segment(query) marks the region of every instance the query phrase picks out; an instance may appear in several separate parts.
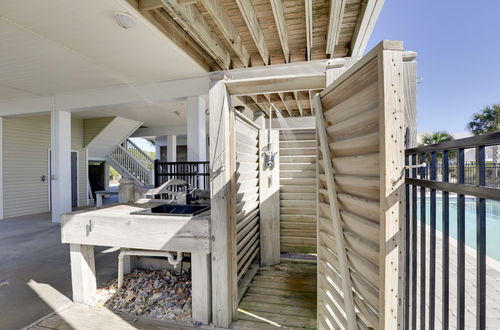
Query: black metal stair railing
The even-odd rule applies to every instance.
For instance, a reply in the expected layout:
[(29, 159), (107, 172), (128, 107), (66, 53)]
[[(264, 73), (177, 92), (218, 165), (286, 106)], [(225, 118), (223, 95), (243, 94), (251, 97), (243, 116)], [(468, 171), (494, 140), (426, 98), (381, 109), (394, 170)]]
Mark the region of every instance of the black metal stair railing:
[[(500, 201), (498, 164), (486, 163), (486, 149), (500, 146), (500, 132), (488, 134), (431, 145), (406, 150), (406, 199), (404, 305), (405, 309), (404, 320), (405, 329), (416, 329), (418, 324), (421, 329), (434, 329), (436, 325), (436, 297), (441, 295), (441, 324), (443, 329), (453, 328), (464, 329), (466, 313), (465, 289), (466, 201), (466, 197), (475, 199), (476, 255), (476, 290), (475, 294), (476, 308), (476, 329), (486, 329), (486, 202)], [(457, 232), (457, 286), (450, 286), (450, 224), (456, 220)], [(450, 194), (457, 194), (457, 217), (450, 217)], [(441, 223), (442, 250), (436, 251), (436, 236), (438, 216)], [(475, 151), (475, 160), (465, 163), (465, 152), (468, 148)], [(436, 205), (439, 193), (441, 197), (441, 214), (437, 214)], [(441, 275), (441, 292), (436, 292), (436, 278)], [(456, 324), (450, 320), (450, 308), (456, 308), (453, 318), (456, 318)], [(450, 293), (457, 299), (456, 306), (450, 306)], [(441, 252), (440, 265), (436, 265), (436, 255)], [(441, 270), (441, 274), (436, 274), (436, 266)], [(457, 291), (451, 293), (450, 288)]]

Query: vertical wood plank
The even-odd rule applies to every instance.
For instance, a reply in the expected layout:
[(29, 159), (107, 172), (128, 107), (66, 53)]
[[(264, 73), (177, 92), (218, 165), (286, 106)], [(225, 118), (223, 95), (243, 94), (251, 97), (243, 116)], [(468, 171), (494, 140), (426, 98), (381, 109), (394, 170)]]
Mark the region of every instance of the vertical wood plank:
[(319, 138), (325, 173), (327, 180), (328, 199), (333, 223), (333, 227), (335, 238), (336, 251), (339, 265), (339, 269), (342, 282), (342, 289), (344, 301), (344, 310), (346, 314), (347, 324), (349, 329), (356, 329), (357, 325), (356, 316), (353, 299), (352, 286), (348, 265), (344, 234), (341, 221), (340, 213), (337, 201), (337, 194), (334, 179), (328, 139), (326, 131), (320, 97), (316, 94), (313, 100), (316, 111), (317, 134)]
[(380, 152), (380, 255), (380, 267), (379, 304), (380, 308), (379, 329), (397, 329), (402, 328), (402, 318), (403, 268), (404, 246), (403, 242), (404, 234), (404, 131), (404, 93), (402, 52), (397, 50), (383, 50), (378, 55), (379, 98)]
[(415, 59), (417, 55), (415, 52), (404, 52), (403, 57), (404, 65), (403, 63), (404, 91), (404, 99), (405, 127), (408, 132), (405, 132), (406, 148), (412, 148), (417, 146), (417, 85), (417, 63)]
[(259, 184), (260, 230), (260, 234), (261, 266), (268, 266), (280, 263), (280, 194), (279, 189), (280, 185), (279, 158), (279, 132), (275, 130), (270, 132), (271, 138), (270, 143), (272, 152), (276, 152), (274, 168), (270, 169), (265, 166), (263, 159), (263, 150), (268, 147), (269, 135), (269, 130), (259, 130)]
[(211, 227), (212, 249), (212, 292), (213, 322), (214, 326), (229, 328), (233, 315), (233, 302), (232, 295), (234, 274), (231, 263), (233, 246), (231, 242), (231, 202), (231, 179), (234, 175), (231, 164), (230, 135), (230, 102), (229, 95), (223, 80), (211, 81), (209, 93), (210, 129), (210, 155), (211, 175), (210, 179), (211, 189)]
[(204, 324), (209, 324), (211, 320), (212, 307), (211, 286), (212, 286), (211, 279), (211, 267), (210, 254), (197, 254), (193, 253), (191, 256), (192, 289), (192, 317), (194, 321), (198, 321)]
[(85, 303), (94, 297), (96, 290), (95, 260), (94, 257), (94, 247), (91, 245), (70, 244), (71, 275), (72, 279), (73, 301), (79, 303)]
[[(230, 260), (230, 265), (229, 263), (231, 277), (230, 278), (230, 287), (232, 319), (237, 320), (238, 289), (237, 244), (237, 232), (236, 228), (237, 220), (236, 216), (237, 212), (237, 196), (236, 173), (236, 169), (237, 165), (236, 160), (236, 117), (235, 112), (236, 110), (229, 105), (229, 144), (228, 148), (230, 159), (230, 164), (229, 168), (230, 176), (230, 207), (229, 230), (230, 234), (229, 238)], [(228, 96), (229, 100), (230, 102), (230, 96)]]

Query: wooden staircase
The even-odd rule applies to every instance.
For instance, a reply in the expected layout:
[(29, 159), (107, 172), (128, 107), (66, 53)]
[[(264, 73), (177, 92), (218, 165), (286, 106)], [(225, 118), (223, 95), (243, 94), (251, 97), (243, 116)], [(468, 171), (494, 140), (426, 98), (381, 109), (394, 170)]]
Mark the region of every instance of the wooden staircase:
[(317, 148), (315, 130), (285, 130), (280, 133), (280, 200), (281, 252), (316, 253), (316, 152)]

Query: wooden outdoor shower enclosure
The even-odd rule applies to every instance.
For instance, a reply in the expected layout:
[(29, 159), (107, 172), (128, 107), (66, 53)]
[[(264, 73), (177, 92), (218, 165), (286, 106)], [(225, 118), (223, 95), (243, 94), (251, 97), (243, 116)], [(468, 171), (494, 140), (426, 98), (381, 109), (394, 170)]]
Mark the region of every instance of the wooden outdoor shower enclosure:
[[(323, 329), (343, 328), (352, 329), (372, 327), (378, 329), (402, 329), (404, 251), (402, 242), (404, 235), (404, 148), (415, 139), (415, 53), (403, 52), (402, 42), (384, 41), (349, 68), (345, 68), (345, 61), (333, 61), (323, 78), (325, 89), (313, 97), (317, 139), (316, 184), (318, 308), (317, 327)], [(265, 190), (271, 186), (272, 169), (262, 168), (261, 154), (268, 138), (278, 142), (278, 134), (266, 134), (255, 124), (234, 111), (231, 105), (231, 97), (244, 94), (289, 91), (308, 89), (313, 78), (301, 76), (255, 78), (244, 80), (234, 80), (221, 75), (212, 75), (209, 97), (210, 127), (212, 278), (212, 294), (213, 322), (216, 326), (229, 327), (234, 319), (244, 283), (250, 281), (260, 255), (260, 265), (279, 263), (279, 193)]]

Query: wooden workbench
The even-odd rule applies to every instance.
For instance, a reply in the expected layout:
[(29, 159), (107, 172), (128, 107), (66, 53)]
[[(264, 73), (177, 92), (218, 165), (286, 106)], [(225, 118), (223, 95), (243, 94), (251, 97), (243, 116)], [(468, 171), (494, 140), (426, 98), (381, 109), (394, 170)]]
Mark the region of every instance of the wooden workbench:
[(61, 233), (62, 243), (70, 243), (71, 266), (73, 297), (74, 302), (85, 303), (94, 296), (96, 289), (94, 252), (93, 245), (149, 250), (191, 252), (192, 296), (192, 319), (206, 324), (210, 322), (211, 312), (211, 295), (210, 232), (210, 213), (206, 212), (193, 217), (162, 215), (144, 215), (131, 213), (160, 205), (160, 202), (140, 201), (136, 203), (116, 204), (101, 208), (95, 208), (66, 214), (61, 217)]

